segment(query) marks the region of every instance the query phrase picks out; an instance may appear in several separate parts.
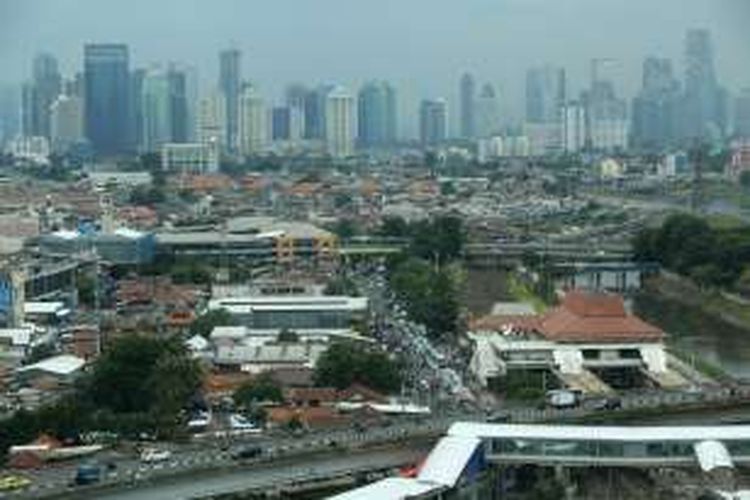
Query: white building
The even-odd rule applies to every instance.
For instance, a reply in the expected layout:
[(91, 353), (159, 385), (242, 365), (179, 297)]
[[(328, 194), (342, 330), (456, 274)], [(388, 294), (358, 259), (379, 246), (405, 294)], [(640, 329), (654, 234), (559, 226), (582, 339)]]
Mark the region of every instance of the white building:
[(74, 96), (60, 95), (51, 106), (51, 139), (53, 151), (64, 152), (71, 146), (75, 144), (80, 143), (84, 140), (83, 113), (83, 103), (81, 99)]
[(354, 155), (355, 138), (357, 129), (354, 97), (344, 87), (335, 87), (325, 98), (325, 132), (327, 152), (334, 158), (343, 158)]
[(628, 148), (629, 131), (630, 125), (628, 120), (624, 119), (592, 119), (590, 123), (590, 128), (589, 132), (592, 147), (596, 150), (605, 151), (624, 150)]
[(586, 118), (585, 109), (582, 105), (575, 103), (570, 103), (562, 108), (561, 114), (562, 122), (562, 148), (565, 153), (576, 153), (581, 151), (585, 147), (586, 135)]
[(533, 156), (542, 156), (553, 153), (559, 152), (561, 148), (561, 125), (556, 121), (551, 123), (526, 123), (524, 127), (524, 132), (529, 141), (530, 154)]
[(239, 127), (239, 136), (238, 140), (240, 153), (244, 155), (251, 155), (264, 152), (268, 149), (270, 140), (270, 121), (269, 119), (270, 111), (266, 105), (265, 101), (258, 91), (257, 87), (250, 85), (246, 85), (243, 90), (239, 98), (239, 111), (238, 115)]
[(629, 368), (646, 372), (658, 383), (665, 385), (684, 382), (681, 377), (668, 371), (664, 342), (665, 334), (659, 329), (628, 313), (621, 298), (615, 295), (574, 291), (567, 294), (559, 307), (543, 315), (535, 316), (488, 316), (472, 322), (470, 335), (475, 342), (475, 351), (470, 366), (477, 377), (484, 382), (489, 378), (502, 376), (510, 369), (552, 369), (564, 379), (581, 383), (583, 389), (607, 388), (589, 370)]
[(51, 151), (49, 142), (46, 137), (38, 136), (34, 136), (28, 137), (22, 136), (11, 141), (9, 151), (15, 158), (29, 161), (36, 164), (48, 164)]
[(222, 149), (227, 147), (226, 141), (227, 137), (226, 132), (226, 110), (225, 99), (223, 94), (216, 92), (199, 100), (196, 113), (196, 134), (197, 142), (204, 144), (216, 144)]
[(183, 144), (169, 143), (162, 145), (161, 154), (162, 169), (167, 172), (179, 172), (185, 174), (202, 174), (219, 172), (219, 150), (218, 143), (214, 141), (205, 143), (189, 143)]

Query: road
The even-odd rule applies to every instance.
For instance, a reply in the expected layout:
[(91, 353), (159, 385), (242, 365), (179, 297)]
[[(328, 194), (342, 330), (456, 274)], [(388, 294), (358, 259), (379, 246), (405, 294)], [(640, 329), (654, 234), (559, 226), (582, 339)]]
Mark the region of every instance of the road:
[[(406, 448), (398, 447), (362, 451), (344, 454), (330, 453), (278, 463), (258, 465), (231, 471), (221, 470), (214, 473), (205, 473), (166, 480), (152, 484), (147, 483), (129, 490), (108, 491), (97, 491), (89, 497), (104, 500), (189, 499), (263, 488), (271, 489), (297, 482), (304, 482), (321, 478), (328, 478), (346, 473), (353, 473), (386, 469), (417, 462), (426, 456), (430, 449), (429, 443)], [(59, 498), (80, 498), (79, 493)]]

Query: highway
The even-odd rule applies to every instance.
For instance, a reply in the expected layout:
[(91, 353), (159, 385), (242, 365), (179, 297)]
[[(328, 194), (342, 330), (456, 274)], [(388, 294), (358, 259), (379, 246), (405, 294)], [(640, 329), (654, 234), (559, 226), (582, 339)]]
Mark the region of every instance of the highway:
[(311, 456), (286, 460), (281, 462), (255, 465), (232, 469), (219, 469), (212, 471), (167, 478), (153, 482), (140, 482), (129, 487), (110, 491), (98, 489), (83, 494), (79, 491), (58, 495), (54, 498), (76, 498), (87, 497), (107, 500), (182, 499), (191, 499), (256, 489), (264, 489), (273, 490), (282, 486), (350, 473), (352, 474), (393, 468), (421, 460), (430, 450), (430, 442), (407, 447), (393, 446), (386, 448), (371, 449), (343, 454), (331, 451)]

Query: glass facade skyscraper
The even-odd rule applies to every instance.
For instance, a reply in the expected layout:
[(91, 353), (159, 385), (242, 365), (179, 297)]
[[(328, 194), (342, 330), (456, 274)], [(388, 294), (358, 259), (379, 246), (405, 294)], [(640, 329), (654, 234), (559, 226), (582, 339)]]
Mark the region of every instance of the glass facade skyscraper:
[(435, 100), (423, 100), (420, 107), (420, 138), (423, 145), (428, 146), (433, 146), (438, 145), (447, 139), (447, 129), (448, 119), (447, 102), (443, 99)]
[(358, 98), (358, 137), (360, 146), (365, 148), (384, 147), (391, 146), (396, 142), (397, 112), (395, 89), (387, 82), (373, 81), (365, 84), (360, 90)]
[(123, 153), (131, 148), (130, 139), (133, 130), (130, 125), (131, 109), (129, 105), (130, 92), (129, 81), (129, 56), (127, 44), (87, 44), (84, 49), (85, 109), (85, 126), (86, 134), (96, 153), (105, 155)]
[(226, 106), (225, 114), (226, 124), (225, 128), (226, 136), (226, 143), (231, 151), (236, 151), (238, 147), (238, 143), (239, 123), (238, 119), (239, 107), (239, 101), (241, 89), (241, 52), (236, 49), (230, 49), (220, 52), (220, 59), (219, 89), (224, 95)]

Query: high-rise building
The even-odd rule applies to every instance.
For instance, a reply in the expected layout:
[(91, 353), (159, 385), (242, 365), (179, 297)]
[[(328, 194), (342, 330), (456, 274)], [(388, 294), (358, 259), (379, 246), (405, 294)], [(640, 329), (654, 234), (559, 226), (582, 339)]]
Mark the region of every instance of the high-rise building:
[(254, 85), (245, 84), (240, 95), (239, 106), (239, 132), (238, 143), (239, 153), (245, 155), (259, 154), (267, 150), (269, 139), (269, 112), (264, 99)]
[(347, 89), (338, 86), (326, 93), (324, 110), (325, 120), (325, 134), (326, 150), (333, 158), (345, 158), (353, 155), (357, 126), (356, 122), (355, 99)]
[(395, 89), (387, 82), (381, 81), (373, 81), (365, 84), (360, 90), (358, 98), (358, 137), (360, 145), (365, 148), (379, 148), (391, 146), (396, 142), (397, 110)]
[(326, 84), (327, 85), (321, 85), (306, 94), (304, 102), (304, 138), (310, 140), (324, 140), (326, 136), (326, 103), (328, 94), (333, 90), (335, 86)]
[(476, 135), (476, 85), (473, 75), (466, 73), (461, 77), (460, 84), (460, 126), (461, 138), (468, 139), (473, 139)]
[(6, 85), (0, 84), (0, 148), (4, 148), (9, 142), (14, 137), (18, 134), (20, 125), (19, 120), (20, 116), (19, 109), (21, 109), (21, 103), (19, 87), (14, 85)]
[(672, 64), (670, 60), (650, 57), (645, 60), (643, 66), (643, 74), (642, 89), (633, 101), (632, 122), (632, 138), (634, 146), (651, 149), (662, 149), (671, 145), (678, 139), (678, 116), (680, 100), (679, 85), (673, 74)]
[(242, 75), (241, 66), (241, 52), (236, 49), (228, 49), (220, 53), (220, 65), (219, 88), (224, 95), (226, 104), (225, 116), (226, 120), (225, 130), (226, 132), (226, 143), (230, 151), (235, 151), (238, 147), (238, 142), (239, 122), (238, 117)]
[(562, 150), (567, 153), (577, 153), (583, 150), (586, 144), (586, 116), (584, 106), (578, 102), (573, 101), (568, 103), (562, 108), (561, 117), (561, 142)]
[(483, 85), (477, 98), (475, 107), (476, 111), (476, 127), (475, 131), (477, 136), (484, 137), (490, 137), (498, 133), (500, 128), (500, 117), (499, 104), (495, 88), (490, 83)]
[(64, 94), (59, 96), (57, 100), (51, 105), (51, 142), (53, 151), (64, 153), (68, 151), (71, 147), (84, 141), (84, 132), (83, 123), (84, 123), (82, 99), (74, 95), (70, 96)]
[(290, 132), (291, 126), (291, 108), (288, 106), (277, 106), (272, 108), (271, 131), (272, 129), (271, 137), (274, 142), (281, 141), (289, 141), (291, 136)]
[(106, 155), (124, 152), (131, 148), (130, 140), (132, 132), (131, 123), (131, 109), (129, 105), (129, 57), (127, 44), (87, 44), (84, 49), (85, 101), (85, 125), (86, 135), (97, 153)]
[(447, 141), (448, 110), (446, 99), (437, 99), (435, 100), (423, 100), (420, 107), (420, 135), (421, 143), (425, 146), (435, 146)]
[(200, 99), (198, 103), (196, 114), (196, 134), (198, 142), (204, 144), (214, 144), (218, 145), (220, 149), (226, 148), (226, 133), (225, 129), (226, 125), (226, 103), (223, 93), (217, 91)]
[(701, 140), (711, 138), (720, 138), (725, 132), (727, 123), (726, 110), (726, 92), (718, 85), (714, 63), (714, 55), (710, 32), (706, 30), (689, 30), (686, 37), (685, 56), (685, 75), (683, 109), (683, 115), (680, 120), (683, 126), (683, 139), (687, 141)]
[(750, 88), (744, 88), (735, 99), (734, 104), (734, 135), (737, 137), (750, 140)]
[(567, 98), (566, 79), (565, 69), (548, 65), (528, 70), (526, 78), (526, 121), (532, 123), (553, 123), (558, 121), (561, 107), (565, 104)]
[(32, 80), (25, 85), (23, 95), (23, 133), (27, 136), (37, 136), (49, 138), (51, 130), (50, 113), (51, 106), (60, 94), (62, 90), (62, 80), (58, 68), (56, 57), (46, 53), (42, 53), (35, 56), (32, 66)]
[(160, 150), (163, 144), (175, 142), (172, 138), (172, 115), (169, 75), (160, 69), (155, 68), (147, 72), (143, 80), (141, 98), (142, 112), (142, 135), (140, 139), (140, 149), (144, 152), (155, 152)]
[(582, 98), (585, 108), (587, 139), (587, 145), (594, 150), (605, 151), (623, 150), (628, 148), (630, 126), (627, 114), (627, 105), (626, 101), (617, 97), (613, 83), (605, 80), (597, 79), (592, 82), (592, 88), (584, 93)]
[(175, 65), (170, 65), (167, 74), (170, 114), (171, 134), (171, 142), (176, 143), (183, 143), (188, 142), (190, 134), (190, 124), (188, 92), (188, 76), (186, 71)]

